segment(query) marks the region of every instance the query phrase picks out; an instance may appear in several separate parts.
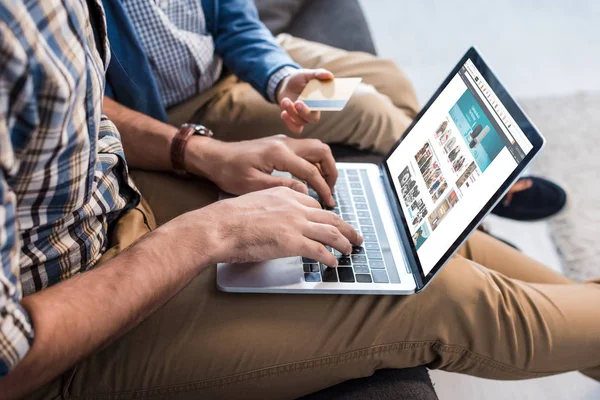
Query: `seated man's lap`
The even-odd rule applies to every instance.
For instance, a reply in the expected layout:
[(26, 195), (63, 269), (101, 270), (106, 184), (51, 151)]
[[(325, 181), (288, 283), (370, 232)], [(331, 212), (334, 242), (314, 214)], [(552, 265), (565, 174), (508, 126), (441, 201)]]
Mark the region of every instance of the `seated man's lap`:
[[(328, 68), (338, 77), (363, 77), (363, 82), (342, 112), (324, 112), (319, 123), (306, 125), (301, 137), (319, 138), (327, 143), (339, 143), (384, 153), (396, 142), (418, 112), (418, 105), (414, 91), (409, 81), (393, 62), (380, 59), (365, 53), (352, 53), (281, 34), (279, 39), (295, 61), (307, 68)], [(227, 141), (252, 139), (288, 132), (280, 116), (281, 111), (278, 105), (266, 102), (249, 84), (241, 82), (233, 75), (223, 79), (209, 91), (169, 110), (170, 121), (176, 125), (190, 121), (203, 124), (215, 131), (215, 138)]]
[[(169, 395), (169, 398), (197, 398), (199, 394), (211, 398), (254, 398), (264, 398), (276, 395), (289, 399), (353, 378), (370, 375), (377, 368), (400, 368), (421, 365), (503, 379), (532, 377), (542, 375), (525, 371), (527, 352), (515, 352), (511, 341), (497, 341), (499, 334), (517, 335), (522, 331), (531, 331), (537, 321), (512, 321), (508, 316), (515, 311), (501, 306), (509, 301), (512, 305), (523, 304), (522, 314), (537, 312), (529, 307), (531, 291), (526, 284), (510, 279), (456, 255), (423, 293), (411, 296), (307, 295), (274, 295), (222, 293), (216, 289), (216, 268), (211, 268), (200, 275), (163, 307), (140, 325), (105, 349), (81, 363), (69, 375), (62, 390), (76, 397), (109, 394), (128, 397), (137, 394)], [(201, 180), (184, 180), (165, 174), (137, 171), (133, 175), (148, 203), (158, 210), (157, 217), (159, 225), (188, 210), (206, 205), (216, 200), (218, 191), (211, 183)], [(507, 318), (504, 324), (498, 324), (498, 316)]]
[(218, 200), (219, 190), (215, 184), (205, 179), (191, 178), (181, 178), (169, 173), (138, 170), (132, 170), (131, 175), (136, 185), (149, 205), (156, 220), (156, 224), (159, 226), (180, 215), (193, 210), (201, 208)]
[(412, 117), (394, 106), (388, 97), (376, 91), (372, 85), (361, 84), (342, 112), (323, 112), (319, 123), (306, 125), (301, 135), (297, 136), (289, 133), (281, 119), (279, 106), (268, 103), (246, 83), (239, 82), (235, 83), (227, 82), (231, 87), (214, 98), (204, 107), (190, 118), (193, 122), (204, 124), (215, 131), (215, 138), (226, 141), (235, 141), (253, 139), (285, 133), (292, 137), (309, 138), (317, 138), (328, 144), (344, 144), (371, 151), (386, 153), (398, 140), (412, 121)]
[(68, 382), (68, 393), (77, 398), (105, 394), (128, 396), (140, 394), (169, 395), (169, 398), (293, 398), (350, 379), (369, 375), (379, 368), (400, 368), (423, 365), (502, 378), (533, 377), (537, 375), (509, 368), (502, 362), (494, 362), (494, 357), (508, 358), (487, 326), (494, 326), (497, 313), (493, 304), (497, 299), (493, 289), (480, 285), (486, 281), (485, 270), (474, 267), (462, 257), (457, 257), (437, 279), (437, 283), (422, 294), (410, 296), (289, 295), (234, 294), (218, 292), (215, 283), (215, 268), (208, 269), (146, 321), (107, 348), (78, 365)]

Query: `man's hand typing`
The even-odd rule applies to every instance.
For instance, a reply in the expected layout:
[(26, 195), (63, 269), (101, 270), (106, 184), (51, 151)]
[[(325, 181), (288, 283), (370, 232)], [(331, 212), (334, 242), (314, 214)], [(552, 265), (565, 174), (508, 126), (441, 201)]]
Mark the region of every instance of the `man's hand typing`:
[[(211, 259), (215, 262), (252, 262), (294, 256), (302, 256), (310, 258), (329, 266), (337, 266), (337, 258), (324, 247), (329, 246), (345, 254), (350, 254), (353, 246), (362, 244), (362, 238), (353, 228), (332, 212), (322, 209), (317, 201), (310, 197), (285, 187), (280, 187), (261, 191), (218, 202), (181, 217), (189, 221), (204, 221), (210, 225), (213, 238), (210, 242), (216, 244)], [(178, 223), (176, 218), (172, 223)]]
[(295, 139), (280, 135), (260, 139), (231, 143), (222, 142), (210, 138), (197, 136), (191, 138), (186, 148), (185, 162), (187, 171), (193, 174), (205, 177), (213, 182), (226, 192), (238, 195), (274, 187), (285, 186), (305, 194), (307, 193), (306, 185), (294, 179), (272, 176), (274, 170), (285, 171), (306, 182), (317, 192), (324, 203), (332, 208), (335, 204), (332, 193), (337, 177), (335, 162), (329, 146), (316, 139)]

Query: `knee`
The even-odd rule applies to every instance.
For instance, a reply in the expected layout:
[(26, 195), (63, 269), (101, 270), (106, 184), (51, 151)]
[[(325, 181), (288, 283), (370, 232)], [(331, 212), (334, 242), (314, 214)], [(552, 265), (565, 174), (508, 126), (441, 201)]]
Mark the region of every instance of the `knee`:
[(394, 106), (393, 105), (388, 97), (378, 92), (374, 86), (362, 83), (357, 88), (347, 105), (348, 108), (352, 115), (357, 115), (363, 120), (368, 120), (369, 122), (373, 120), (386, 120), (392, 117), (390, 108)]
[[(436, 321), (435, 338), (439, 345), (439, 366), (451, 371), (463, 372), (477, 366), (460, 354), (470, 352), (476, 358), (481, 356), (510, 367), (525, 371), (531, 369), (534, 350), (544, 352), (552, 352), (545, 340), (534, 340), (535, 332), (539, 329), (535, 325), (536, 318), (532, 318), (532, 310), (527, 305), (526, 297), (517, 286), (513, 285), (501, 276), (459, 256), (455, 256), (424, 292), (428, 297), (423, 311), (430, 315), (432, 321)], [(462, 349), (457, 354), (455, 349)]]
[(402, 109), (411, 119), (414, 119), (418, 113), (420, 108), (414, 88), (408, 77), (400, 67), (392, 60), (384, 59), (380, 59), (377, 73), (380, 75), (379, 80), (384, 83), (387, 91), (390, 95), (395, 106)]
[(352, 129), (353, 135), (359, 143), (359, 148), (385, 154), (400, 138), (408, 126), (413, 120), (401, 110), (395, 107), (388, 97), (378, 92), (373, 86), (365, 84), (360, 84), (346, 107), (345, 113), (352, 119), (353, 123)]
[(499, 328), (496, 323), (499, 316), (503, 313), (503, 309), (507, 304), (503, 301), (502, 294), (503, 290), (489, 273), (474, 263), (460, 256), (454, 256), (423, 293), (423, 302), (429, 314), (438, 322), (437, 339), (442, 343), (459, 345), (468, 347), (475, 342), (493, 340), (492, 337), (485, 338), (477, 337), (478, 330), (485, 326), (490, 334), (495, 330), (491, 327)]
[(485, 299), (488, 288), (488, 282), (481, 272), (469, 261), (460, 256), (455, 256), (449, 262), (432, 282), (426, 290), (435, 295), (435, 298), (442, 301), (432, 301), (430, 305), (452, 321), (461, 320), (463, 324), (468, 323), (468, 316), (471, 311), (470, 305), (477, 304), (481, 305), (482, 299)]

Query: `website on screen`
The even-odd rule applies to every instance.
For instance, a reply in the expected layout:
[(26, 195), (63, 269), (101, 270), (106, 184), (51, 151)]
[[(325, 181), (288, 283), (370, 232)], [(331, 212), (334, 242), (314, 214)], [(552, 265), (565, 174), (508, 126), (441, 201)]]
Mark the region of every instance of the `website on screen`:
[(425, 275), (429, 273), (493, 195), (532, 149), (532, 145), (472, 62), (468, 60), (387, 161), (402, 208)]

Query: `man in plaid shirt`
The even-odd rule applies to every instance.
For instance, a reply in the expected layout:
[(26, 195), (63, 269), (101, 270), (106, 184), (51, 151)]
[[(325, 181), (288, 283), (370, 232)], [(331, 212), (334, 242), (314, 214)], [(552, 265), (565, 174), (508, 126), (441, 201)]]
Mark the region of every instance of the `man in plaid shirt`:
[[(217, 216), (231, 217), (243, 224), (256, 218), (239, 200), (227, 201), (167, 224), (118, 257), (116, 253), (156, 227), (153, 216), (131, 180), (118, 131), (101, 113), (104, 84), (104, 69), (110, 59), (101, 4), (95, 0), (35, 1), (3, 2), (0, 7), (0, 94), (2, 109), (0, 116), (0, 262), (0, 398), (22, 395), (55, 377), (84, 356), (112, 341), (157, 309), (209, 265), (226, 260), (276, 257), (301, 253), (330, 264), (336, 259), (307, 234), (295, 233), (298, 242), (275, 248), (259, 242), (251, 248), (234, 250), (235, 242), (246, 236), (275, 236), (280, 215), (299, 207), (313, 210), (303, 223), (316, 218), (323, 224), (335, 224), (332, 214), (321, 209), (316, 201), (280, 190), (248, 196), (244, 201), (267, 207), (265, 223), (232, 236), (221, 230)], [(316, 168), (297, 153), (319, 153), (314, 162), (322, 162), (326, 169), (335, 170), (333, 159), (326, 146), (314, 141), (284, 141), (281, 137), (267, 141), (257, 141), (250, 145), (265, 155), (268, 148), (289, 149), (277, 162), (301, 164), (301, 169)], [(361, 239), (350, 226), (344, 224), (336, 228), (337, 235), (324, 241), (345, 251)], [(330, 186), (320, 174), (315, 185)], [(94, 31), (89, 22), (88, 13), (98, 28)], [(168, 255), (174, 247), (187, 248)], [(260, 164), (252, 172), (258, 177)]]

